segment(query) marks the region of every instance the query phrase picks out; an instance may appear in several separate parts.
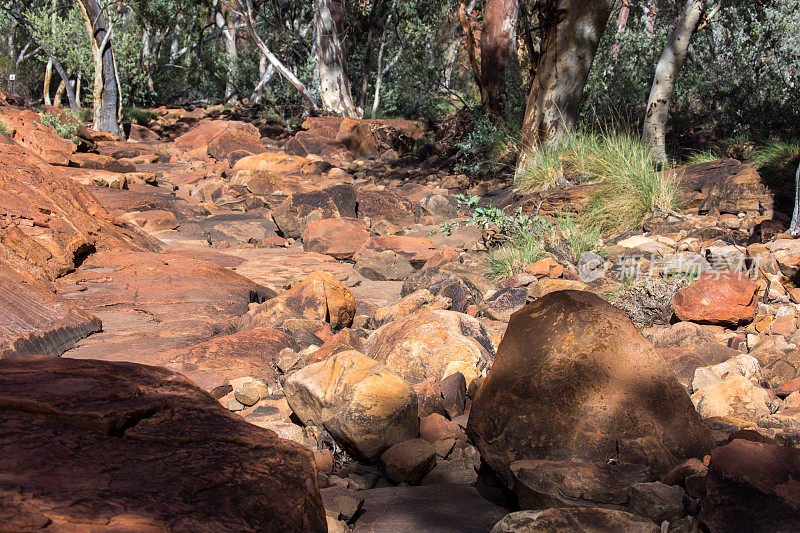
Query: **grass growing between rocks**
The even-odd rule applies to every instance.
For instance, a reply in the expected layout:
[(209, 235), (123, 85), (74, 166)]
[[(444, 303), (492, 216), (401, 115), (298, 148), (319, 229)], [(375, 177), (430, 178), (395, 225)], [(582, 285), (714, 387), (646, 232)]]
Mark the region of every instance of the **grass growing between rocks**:
[(779, 140), (770, 140), (757, 148), (753, 154), (750, 163), (759, 173), (768, 185), (780, 185), (786, 178), (794, 175), (800, 158), (800, 140), (789, 141)]
[(528, 227), (509, 236), (505, 244), (489, 250), (486, 254), (486, 277), (495, 281), (501, 280), (521, 272), (529, 265), (548, 256), (576, 263), (582, 252), (597, 249), (601, 241), (601, 230), (597, 227), (584, 225), (574, 217), (567, 216), (548, 221), (540, 217), (534, 217)]
[(560, 145), (545, 148), (529, 159), (530, 163), (518, 171), (516, 178), (516, 187), (519, 192), (526, 193), (569, 184), (596, 183), (598, 187), (593, 194), (589, 206), (580, 223), (585, 228), (599, 228), (602, 233), (620, 232), (637, 227), (648, 216), (653, 213), (674, 211), (680, 205), (676, 178), (670, 173), (658, 172), (659, 166), (644, 143), (637, 135), (609, 130), (597, 132), (577, 131)]

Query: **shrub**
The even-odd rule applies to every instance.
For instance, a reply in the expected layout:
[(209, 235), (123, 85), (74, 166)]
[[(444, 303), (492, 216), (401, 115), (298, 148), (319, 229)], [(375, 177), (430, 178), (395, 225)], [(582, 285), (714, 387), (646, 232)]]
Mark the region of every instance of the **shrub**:
[(583, 227), (597, 229), (603, 232), (622, 231), (636, 227), (650, 214), (656, 212), (669, 212), (677, 208), (679, 203), (677, 183), (670, 173), (658, 172), (658, 166), (647, 147), (638, 136), (627, 133), (602, 130), (598, 132), (576, 131), (558, 146), (545, 148), (531, 158), (527, 165), (519, 171), (516, 177), (516, 187), (519, 192), (525, 193), (563, 183), (598, 182), (598, 187), (592, 197), (587, 214), (582, 222)]
[(13, 133), (4, 122), (0, 120), (0, 134), (2, 134), (8, 137), (11, 137)]
[(706, 163), (718, 160), (722, 157), (712, 150), (707, 150), (705, 151), (695, 151), (690, 154), (686, 159), (686, 164), (690, 165), (697, 164)]
[(153, 112), (133, 106), (123, 109), (124, 122), (134, 123), (141, 126), (148, 126), (152, 120), (156, 119), (157, 114)]
[(472, 128), (463, 140), (456, 142), (455, 146), (461, 151), (458, 161), (454, 168), (455, 172), (460, 172), (484, 176), (501, 169), (512, 169), (519, 152), (519, 136), (520, 126), (514, 118), (499, 122), (492, 119), (489, 115), (482, 111), (477, 111), (474, 116)]
[(78, 139), (76, 135), (77, 125), (64, 117), (45, 112), (40, 114), (40, 120), (35, 124), (42, 124), (51, 127), (57, 135), (77, 143)]

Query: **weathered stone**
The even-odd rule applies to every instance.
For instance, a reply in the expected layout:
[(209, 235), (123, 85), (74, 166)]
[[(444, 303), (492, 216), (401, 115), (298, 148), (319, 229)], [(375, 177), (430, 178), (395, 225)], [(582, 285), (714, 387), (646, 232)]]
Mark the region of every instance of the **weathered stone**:
[(627, 512), (610, 509), (583, 507), (585, 508), (555, 508), (542, 511), (520, 511), (509, 514), (494, 526), (490, 533), (547, 533), (557, 531), (579, 531), (583, 533), (605, 533), (611, 531), (624, 531), (628, 533), (657, 533), (661, 530), (656, 524), (642, 517)]
[(468, 306), (480, 304), (483, 298), (483, 293), (468, 276), (437, 267), (431, 267), (414, 274), (404, 282), (401, 294), (405, 296), (421, 289), (426, 289), (435, 296), (450, 298), (452, 311), (465, 312)]
[(457, 424), (438, 413), (432, 413), (432, 414), (422, 417), (420, 421), (420, 437), (432, 444), (446, 440), (451, 439), (466, 441), (466, 436)]
[(358, 208), (358, 215), (362, 218), (368, 217), (373, 221), (384, 220), (402, 226), (409, 226), (415, 223), (415, 207), (413, 203), (403, 196), (395, 192), (389, 191), (379, 191), (359, 190), (357, 198)]
[(412, 383), (418, 383), (429, 377), (439, 380), (455, 372), (461, 372), (469, 382), (488, 369), (494, 356), (494, 345), (485, 328), (478, 320), (460, 313), (438, 310), (423, 310), (383, 326), (368, 337), (364, 347), (365, 354), (386, 365)]
[(363, 220), (343, 217), (323, 220), (311, 223), (306, 228), (303, 234), (303, 247), (305, 251), (315, 252), (330, 255), (339, 260), (350, 260), (369, 237), (369, 233), (366, 229), (366, 224)]
[(53, 293), (46, 281), (38, 282), (24, 277), (14, 272), (4, 263), (0, 261), (0, 358), (35, 354), (60, 355), (71, 347), (79, 340), (93, 333), (101, 330), (101, 323), (98, 318)]
[(174, 146), (187, 150), (195, 150), (199, 149), (204, 150), (216, 139), (225, 133), (242, 131), (258, 138), (259, 134), (258, 129), (254, 126), (245, 122), (218, 120), (203, 122), (188, 132), (181, 135), (174, 140)]
[(719, 417), (732, 417), (754, 421), (762, 416), (770, 414), (771, 397), (768, 391), (760, 387), (741, 375), (737, 374), (728, 376), (726, 380), (711, 384), (695, 392), (691, 397), (699, 414), (704, 418)]
[(418, 484), (436, 464), (435, 451), (432, 445), (423, 439), (417, 438), (396, 444), (384, 452), (381, 456), (381, 462), (387, 478), (394, 483), (407, 483), (413, 485)]
[(628, 491), (630, 499), (630, 507), (635, 513), (648, 518), (659, 524), (665, 521), (676, 520), (684, 516), (684, 503), (685, 493), (680, 487), (667, 485), (658, 482), (650, 483), (637, 483), (631, 486)]
[(207, 149), (210, 156), (220, 161), (233, 158), (233, 154), (240, 152), (244, 152), (239, 159), (245, 155), (259, 154), (265, 152), (266, 150), (258, 135), (246, 130), (225, 131), (213, 139), (208, 144)]
[(449, 298), (441, 296), (435, 296), (426, 289), (420, 289), (388, 305), (381, 307), (376, 310), (373, 318), (376, 326), (381, 326), (408, 316), (422, 308), (431, 309), (449, 310), (451, 306), (451, 302)]
[(624, 313), (593, 293), (563, 290), (541, 298), (513, 315), (493, 366), (477, 393), (472, 405), (467, 432), (487, 463), (511, 486), (510, 463), (521, 459), (597, 462), (613, 457), (622, 462), (646, 465), (656, 473), (665, 472), (687, 457), (702, 456), (711, 446), (708, 433), (681, 386), (667, 365)]
[(312, 192), (293, 194), (284, 200), (273, 212), (273, 217), (278, 227), (285, 237), (299, 239), (310, 223), (327, 219), (341, 217), (338, 209), (330, 195), (323, 191), (312, 191)]
[(482, 301), (479, 308), (488, 318), (508, 323), (513, 313), (525, 306), (528, 294), (528, 290), (523, 287), (517, 287), (513, 288), (501, 289)]
[(650, 481), (648, 467), (626, 463), (611, 463), (605, 462), (593, 463), (548, 461), (544, 460), (523, 460), (513, 462), (510, 467), (514, 489), (521, 509), (538, 509), (550, 507), (571, 507), (624, 506), (629, 502), (628, 489), (632, 484)]
[(716, 161), (680, 167), (667, 171), (678, 178), (682, 201), (682, 210), (699, 214), (737, 213), (751, 211), (759, 211), (763, 208), (771, 207), (771, 199), (758, 174), (753, 168), (733, 159), (722, 159)]
[(768, 444), (761, 444), (738, 439), (725, 446), (716, 449), (712, 452), (707, 481), (707, 493), (701, 504), (700, 521), (713, 533), (736, 530), (746, 526), (747, 531), (757, 532), (796, 531), (800, 529), (800, 499), (796, 483), (800, 476), (800, 450)]
[(0, 469), (5, 473), (0, 495), (0, 521), (6, 529), (25, 531), (42, 528), (64, 530), (93, 528), (121, 531), (161, 531), (282, 530), (325, 531), (325, 520), (312, 454), (299, 445), (277, 437), (274, 432), (248, 424), (182, 376), (165, 369), (134, 364), (42, 357), (21, 357), (0, 361), (0, 404), (4, 413), (0, 421)]
[(706, 273), (689, 286), (676, 292), (672, 302), (676, 315), (679, 319), (702, 323), (736, 326), (753, 321), (757, 299), (756, 293), (758, 286), (743, 274), (729, 271), (728, 272)]
[(412, 386), (417, 395), (419, 408), (418, 413), (422, 421), (429, 415), (435, 413), (441, 415), (446, 415), (441, 387), (437, 381), (432, 378), (429, 378)]
[(326, 429), (347, 450), (363, 460), (374, 461), (387, 449), (393, 445), (416, 437), (419, 429), (416, 394), (402, 378), (374, 360), (364, 357), (357, 352), (344, 352), (333, 355), (324, 361), (312, 364), (288, 376), (283, 383), (286, 398), (296, 415), (305, 423), (311, 422)]
[(348, 289), (332, 274), (319, 271), (309, 275), (301, 282), (290, 289), (263, 303), (250, 309), (241, 319), (241, 328), (270, 327), (278, 326), (288, 319), (303, 318), (329, 322), (333, 328), (350, 327), (355, 315), (355, 299)]
[(367, 279), (375, 281), (401, 281), (407, 279), (410, 275), (414, 273), (415, 269), (407, 259), (391, 250), (386, 250), (360, 259), (355, 265), (356, 270)]
[(382, 236), (375, 236), (368, 238), (354, 256), (355, 261), (360, 261), (383, 251), (392, 251), (407, 259), (413, 266), (420, 267), (431, 258), (436, 249), (432, 242), (427, 238), (396, 235), (386, 235)]
[(466, 399), (466, 381), (464, 376), (459, 372), (455, 372), (442, 379), (440, 385), (445, 409), (448, 415), (451, 419), (464, 414)]

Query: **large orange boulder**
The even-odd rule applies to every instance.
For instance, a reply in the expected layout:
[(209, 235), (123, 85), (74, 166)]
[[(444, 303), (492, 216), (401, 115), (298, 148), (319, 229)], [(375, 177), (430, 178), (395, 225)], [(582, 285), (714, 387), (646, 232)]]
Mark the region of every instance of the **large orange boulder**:
[(310, 274), (301, 282), (279, 295), (251, 308), (242, 318), (241, 325), (242, 329), (261, 327), (279, 327), (285, 320), (298, 318), (328, 322), (334, 328), (350, 327), (355, 315), (355, 299), (351, 292), (333, 274), (319, 271)]
[(161, 368), (134, 364), (47, 357), (19, 357), (0, 360), (0, 434), (2, 482), (0, 486), (0, 522), (7, 531), (57, 530), (172, 531), (214, 532), (221, 531), (327, 531), (312, 452), (278, 436), (272, 431), (252, 425), (223, 408), (215, 399), (179, 374)]
[(402, 235), (382, 235), (370, 237), (364, 241), (362, 245), (353, 257), (357, 261), (370, 257), (386, 250), (390, 250), (407, 259), (410, 263), (416, 267), (420, 267), (433, 257), (437, 250), (433, 243), (430, 239), (422, 237), (414, 237)]
[(758, 286), (742, 272), (719, 271), (705, 273), (697, 280), (686, 288), (678, 290), (673, 297), (672, 306), (678, 319), (700, 323), (730, 326), (736, 326), (750, 322), (754, 319), (757, 302), (757, 294)]
[(366, 229), (366, 222), (360, 219), (346, 218), (342, 217), (322, 220), (309, 224), (303, 234), (303, 242), (304, 250), (308, 252), (315, 252), (330, 255), (339, 260), (351, 259), (355, 253), (369, 237), (369, 233)]
[(485, 461), (508, 485), (512, 486), (511, 462), (527, 459), (592, 462), (618, 461), (646, 466), (655, 474), (663, 474), (687, 458), (704, 456), (712, 445), (707, 429), (672, 371), (623, 311), (590, 292), (558, 291), (538, 299), (512, 316), (492, 367), (473, 400), (467, 431)]
[(212, 140), (208, 144), (208, 153), (214, 158), (220, 161), (230, 158), (234, 152), (244, 152), (250, 154), (259, 154), (266, 150), (258, 135), (246, 130), (236, 130), (234, 131), (226, 131)]
[(224, 134), (231, 132), (242, 131), (259, 138), (259, 132), (257, 128), (251, 124), (239, 121), (213, 120), (212, 121), (202, 122), (189, 131), (177, 137), (174, 142), (176, 147), (187, 150), (207, 149), (213, 141)]

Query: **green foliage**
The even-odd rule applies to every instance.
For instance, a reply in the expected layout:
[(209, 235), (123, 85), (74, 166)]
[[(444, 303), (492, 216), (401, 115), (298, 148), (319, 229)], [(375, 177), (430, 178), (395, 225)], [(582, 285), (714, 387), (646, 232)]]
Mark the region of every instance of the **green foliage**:
[(572, 262), (577, 262), (583, 252), (595, 250), (602, 237), (600, 227), (580, 222), (577, 218), (570, 215), (566, 215), (556, 219), (554, 225), (559, 231), (561, 236), (566, 240), (571, 256)]
[(517, 235), (508, 243), (487, 252), (485, 260), (486, 270), (486, 277), (495, 281), (504, 279), (520, 272), (529, 265), (547, 256), (542, 240), (536, 235), (530, 233)]
[[(704, 128), (712, 129), (724, 138), (741, 134), (757, 138), (773, 135), (796, 135), (796, 126), (800, 121), (800, 108), (796, 104), (800, 95), (800, 20), (797, 16), (800, 4), (797, 0), (767, 0), (756, 2), (726, 1), (708, 25), (694, 36), (677, 84), (675, 97), (670, 106), (671, 148), (683, 133)], [(617, 18), (612, 16), (599, 46), (584, 94), (581, 119), (588, 122), (614, 121), (639, 128), (644, 117), (643, 104), (647, 101), (657, 63), (684, 2), (658, 0), (646, 11), (633, 2), (625, 31), (617, 32)]]
[(697, 164), (706, 163), (718, 160), (722, 157), (713, 150), (706, 150), (704, 151), (693, 151), (686, 159), (686, 164), (692, 165)]
[(130, 106), (123, 108), (123, 122), (136, 124), (147, 127), (151, 121), (159, 116), (154, 112), (133, 106)]
[(800, 158), (800, 140), (788, 141), (773, 139), (758, 146), (751, 159), (750, 163), (760, 174), (766, 183), (773, 186), (788, 182), (790, 183), (798, 165), (798, 158)]
[(12, 136), (12, 132), (2, 120), (0, 120), (0, 134), (10, 137)]
[(77, 125), (61, 116), (48, 113), (41, 113), (39, 121), (34, 123), (45, 125), (51, 127), (57, 135), (77, 143), (78, 139), (76, 135)]
[(477, 111), (475, 115), (472, 128), (465, 138), (454, 144), (461, 151), (459, 160), (454, 169), (457, 172), (465, 172), (473, 175), (484, 176), (503, 168), (513, 168), (519, 149), (520, 125), (506, 121), (498, 122), (482, 111)]
[(603, 231), (623, 231), (637, 226), (651, 213), (670, 212), (677, 208), (679, 202), (677, 184), (670, 173), (657, 172), (658, 166), (646, 146), (639, 137), (628, 133), (605, 130), (590, 132), (578, 130), (560, 145), (544, 148), (539, 153), (529, 156), (527, 164), (516, 175), (516, 190), (524, 193), (567, 183), (597, 182), (598, 186), (591, 200), (585, 222), (588, 226), (599, 228)]

